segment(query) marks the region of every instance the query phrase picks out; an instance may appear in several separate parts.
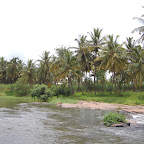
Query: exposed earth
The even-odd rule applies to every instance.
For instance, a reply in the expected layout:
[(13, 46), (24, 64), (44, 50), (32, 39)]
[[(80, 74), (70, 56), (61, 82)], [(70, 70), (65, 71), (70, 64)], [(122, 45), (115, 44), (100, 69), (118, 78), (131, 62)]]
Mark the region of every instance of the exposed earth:
[(139, 113), (144, 114), (144, 106), (132, 106), (128, 105), (116, 104), (107, 103), (99, 102), (91, 102), (83, 101), (79, 101), (79, 102), (75, 104), (61, 103), (62, 102), (57, 103), (57, 107), (58, 106), (65, 108), (79, 108), (94, 109), (109, 110), (115, 110), (120, 111), (118, 110), (123, 111), (124, 111), (132, 113)]

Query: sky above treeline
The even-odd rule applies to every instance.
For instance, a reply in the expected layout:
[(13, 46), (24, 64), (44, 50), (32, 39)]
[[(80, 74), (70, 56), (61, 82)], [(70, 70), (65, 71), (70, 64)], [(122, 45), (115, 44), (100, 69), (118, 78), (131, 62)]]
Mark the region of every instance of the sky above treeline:
[(0, 3), (0, 57), (4, 57), (8, 60), (14, 57), (18, 57), (26, 62), (29, 59), (38, 60), (43, 51), (50, 51), (51, 55), (55, 53), (55, 49), (63, 45), (67, 47), (72, 46), (77, 46), (77, 43), (73, 40), (79, 36), (77, 35), (83, 34), (88, 36), (88, 32), (93, 31), (93, 28), (99, 28), (103, 29), (103, 35), (114, 34), (113, 36), (120, 35), (120, 42), (125, 41), (126, 37), (133, 37), (136, 39), (138, 38), (138, 34), (133, 34), (131, 33), (134, 28), (141, 26), (141, 25), (137, 20), (133, 20), (133, 17), (141, 17), (144, 13), (144, 8), (141, 7), (144, 6), (144, 0), (1, 0)]

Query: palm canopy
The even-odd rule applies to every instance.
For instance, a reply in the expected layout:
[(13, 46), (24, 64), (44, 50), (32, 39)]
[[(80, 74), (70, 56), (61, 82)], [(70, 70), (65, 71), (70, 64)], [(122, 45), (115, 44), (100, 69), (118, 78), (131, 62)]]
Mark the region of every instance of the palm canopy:
[(144, 40), (144, 18), (143, 20), (144, 15), (142, 15), (141, 18), (137, 17), (134, 17), (134, 19), (138, 20), (141, 24), (142, 22), (142, 26), (135, 28), (132, 32), (132, 33), (137, 32), (139, 32), (140, 36), (141, 35), (138, 41), (142, 43)]
[(75, 40), (78, 44), (79, 49), (81, 47), (85, 47), (87, 43), (87, 38), (86, 40), (87, 36), (83, 35), (79, 35), (78, 38), (75, 39)]
[(0, 82), (5, 83), (6, 83), (6, 73), (7, 75), (6, 69), (7, 61), (3, 58), (5, 57), (0, 57)]
[(76, 58), (73, 54), (73, 52), (67, 49), (62, 49), (64, 50), (63, 53), (63, 57), (57, 57), (56, 61), (53, 62), (51, 67), (51, 71), (52, 70), (56, 72), (55, 75), (56, 75), (55, 78), (56, 79), (59, 81), (60, 80), (68, 78), (69, 83), (71, 83), (71, 80), (73, 76), (78, 77), (80, 76), (77, 74), (77, 70), (79, 69), (78, 61), (77, 63)]
[(113, 35), (109, 35), (106, 40), (106, 45), (102, 50), (100, 54), (100, 57), (96, 58), (95, 61), (97, 61), (101, 60), (100, 69), (107, 70), (109, 70), (109, 72), (118, 73), (122, 72), (124, 70), (125, 66), (125, 65), (127, 62), (127, 61), (124, 54), (125, 50), (122, 46), (123, 45), (118, 44), (118, 42), (117, 41), (119, 36), (116, 36), (115, 41)]
[(49, 85), (50, 87), (51, 85), (51, 78), (50, 71), (51, 59), (50, 52), (48, 51), (44, 51), (41, 56), (41, 59), (37, 61), (39, 61), (39, 74), (40, 80), (41, 82)]
[(134, 38), (132, 37), (128, 37), (130, 38), (126, 38), (126, 42), (124, 42), (124, 44), (128, 50), (130, 50), (136, 46), (136, 41), (132, 39)]
[(6, 70), (7, 68), (7, 79), (9, 79), (12, 83), (16, 81), (20, 74), (20, 72), (22, 68), (23, 63), (22, 62), (18, 57), (15, 57), (11, 59), (10, 62), (8, 62)]
[(77, 41), (78, 47), (71, 47), (69, 48), (73, 48), (76, 50), (74, 51), (76, 54), (77, 61), (79, 61), (81, 65), (81, 69), (83, 73), (84, 70), (88, 71), (90, 69), (90, 65), (89, 61), (90, 63), (89, 59), (91, 58), (90, 54), (88, 50), (88, 42), (86, 38), (88, 37), (84, 35), (79, 35), (79, 36), (76, 40), (75, 38), (76, 43)]
[(35, 78), (36, 71), (35, 62), (32, 61), (34, 60), (29, 59), (31, 60), (28, 60), (26, 65), (25, 66), (22, 71), (21, 76), (24, 76), (26, 82), (31, 83), (29, 84), (33, 84), (35, 81), (36, 76)]
[(140, 86), (141, 86), (144, 80), (144, 49), (142, 48), (140, 47), (142, 46), (138, 46), (134, 48), (133, 49), (131, 52), (131, 62), (128, 66), (129, 75), (131, 75), (131, 79), (134, 81), (135, 87)]
[(93, 32), (91, 32), (89, 33), (91, 40), (89, 42), (89, 47), (90, 51), (97, 53), (99, 48), (101, 48), (103, 44), (104, 46), (105, 42), (103, 41), (105, 41), (105, 37), (102, 37), (102, 29), (97, 28), (96, 30), (94, 27)]

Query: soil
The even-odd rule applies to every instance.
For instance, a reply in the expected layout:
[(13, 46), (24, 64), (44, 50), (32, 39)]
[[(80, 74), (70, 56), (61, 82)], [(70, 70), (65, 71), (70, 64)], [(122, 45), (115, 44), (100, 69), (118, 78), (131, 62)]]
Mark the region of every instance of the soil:
[(139, 113), (144, 114), (144, 106), (132, 106), (128, 105), (116, 104), (107, 103), (99, 102), (91, 102), (83, 101), (79, 101), (79, 102), (75, 104), (62, 103), (58, 102), (60, 103), (57, 103), (57, 107), (58, 106), (65, 108), (81, 108), (90, 109), (94, 109), (109, 110), (124, 111), (132, 113)]

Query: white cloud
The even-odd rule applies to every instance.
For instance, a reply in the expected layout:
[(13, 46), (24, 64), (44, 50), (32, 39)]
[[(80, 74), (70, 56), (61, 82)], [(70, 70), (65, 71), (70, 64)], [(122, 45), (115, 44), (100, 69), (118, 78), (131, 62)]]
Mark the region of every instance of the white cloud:
[(17, 54), (23, 59), (38, 59), (41, 54), (44, 50), (48, 50), (54, 53), (54, 49), (60, 45), (72, 46), (76, 46), (76, 42), (73, 40), (78, 37), (79, 34), (86, 34), (91, 31), (95, 27), (103, 28), (103, 33), (108, 34), (121, 35), (121, 40), (125, 40), (125, 37), (131, 36), (131, 31), (140, 24), (131, 18), (136, 16), (140, 17), (143, 13), (143, 9), (140, 7), (144, 4), (142, 0), (100, 0), (52, 0), (54, 1), (48, 0), (5, 0), (0, 2), (0, 47), (1, 49), (0, 56), (3, 56), (7, 58), (11, 58)]

